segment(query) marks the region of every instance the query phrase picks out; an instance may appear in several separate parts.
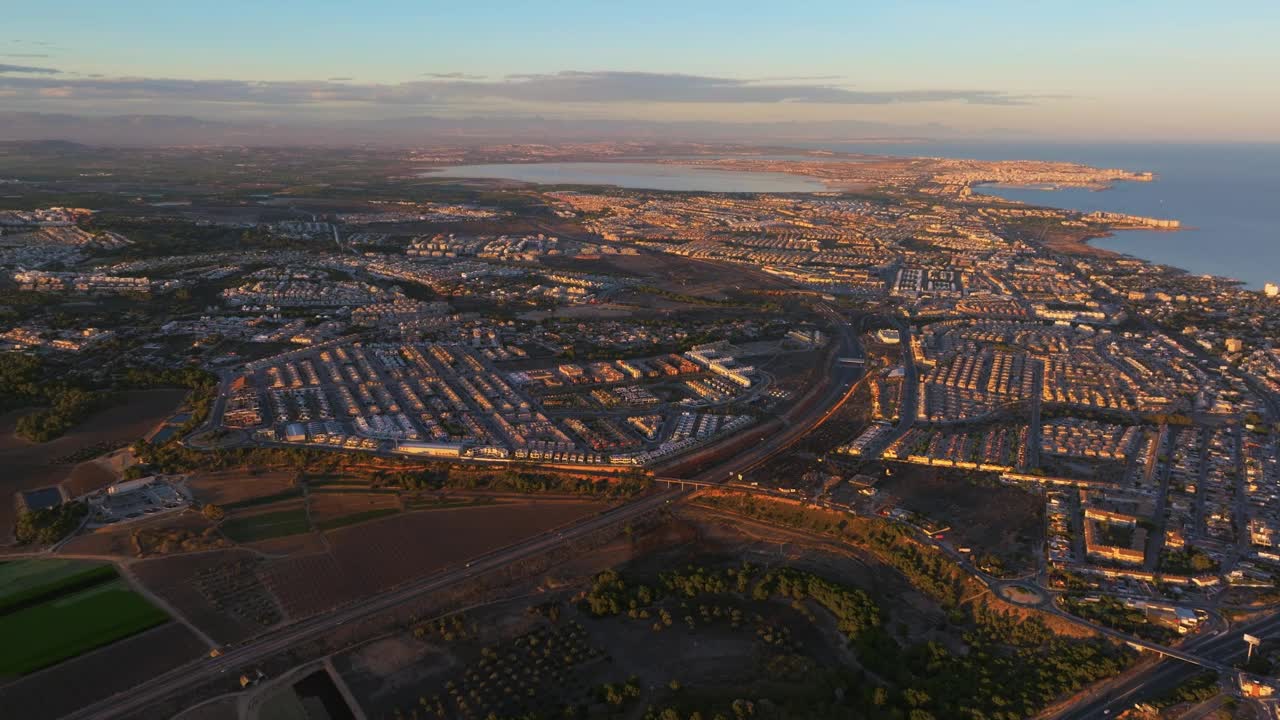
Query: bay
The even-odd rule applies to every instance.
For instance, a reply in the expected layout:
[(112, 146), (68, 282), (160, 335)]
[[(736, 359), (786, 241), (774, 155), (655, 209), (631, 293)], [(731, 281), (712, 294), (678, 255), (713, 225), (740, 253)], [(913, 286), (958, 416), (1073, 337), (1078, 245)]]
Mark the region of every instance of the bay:
[(978, 191), (1032, 204), (1087, 211), (1099, 210), (1180, 220), (1185, 229), (1177, 232), (1149, 231), (1125, 231), (1093, 241), (1097, 246), (1196, 273), (1217, 275), (1243, 281), (1246, 287), (1257, 289), (1267, 282), (1280, 282), (1280, 144), (1067, 143), (1041, 142), (923, 142), (919, 143), (826, 143), (824, 149), (894, 155), (967, 158), (987, 160), (1050, 160), (1076, 162), (1097, 167), (1155, 172), (1157, 179), (1149, 183), (1118, 183), (1110, 189), (1098, 191), (1070, 188), (1054, 190), (985, 186)]

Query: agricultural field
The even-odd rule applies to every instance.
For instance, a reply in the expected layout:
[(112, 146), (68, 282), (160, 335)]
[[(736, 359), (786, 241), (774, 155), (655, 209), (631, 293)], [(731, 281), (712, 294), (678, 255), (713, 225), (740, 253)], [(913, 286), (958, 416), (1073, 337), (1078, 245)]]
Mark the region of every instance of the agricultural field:
[(299, 500), (273, 504), (265, 507), (255, 507), (250, 510), (235, 513), (220, 525), (221, 532), (234, 542), (247, 543), (310, 532), (311, 528), (304, 503)]
[(206, 634), (222, 644), (239, 642), (261, 632), (282, 620), (283, 614), (276, 600), (257, 577), (263, 561), (253, 553), (242, 550), (224, 550), (190, 557), (159, 558), (134, 564), (131, 570), (143, 585), (162, 598)]
[(10, 581), (2, 584), (0, 626), (0, 677), (25, 675), (167, 622), (168, 616), (131, 590), (111, 566), (53, 561), (55, 565), (45, 568), (42, 561), (22, 561), (0, 565), (0, 579)]
[(418, 577), (423, 577), (533, 535), (570, 523), (606, 507), (600, 502), (540, 499), (497, 504), (402, 513), (325, 533), (331, 547), (328, 551), (272, 561), (261, 571), (265, 583), (280, 600), (289, 617), (304, 617)]
[(0, 467), (6, 471), (0, 474), (0, 496), (7, 500), (0, 503), (0, 540), (10, 536), (16, 518), (14, 505), (6, 499), (16, 492), (67, 482), (67, 491), (73, 496), (99, 489), (112, 481), (115, 477), (103, 467), (90, 461), (71, 460), (87, 449), (112, 447), (139, 439), (176, 409), (186, 394), (186, 390), (144, 390), (121, 393), (117, 404), (93, 414), (66, 434), (46, 443), (32, 443), (17, 437), (14, 432), (18, 418), (30, 411), (20, 410), (0, 415)]
[(254, 502), (299, 492), (295, 486), (296, 471), (257, 471), (237, 469), (196, 473), (189, 478), (188, 487), (192, 492), (198, 505), (214, 504), (228, 509), (251, 506)]
[(46, 598), (54, 597), (116, 578), (116, 570), (111, 565), (68, 560), (24, 560), (0, 564), (0, 613), (7, 613), (37, 604)]
[(230, 546), (231, 542), (219, 534), (214, 524), (193, 509), (182, 512), (144, 518), (130, 523), (110, 525), (85, 532), (66, 541), (61, 547), (61, 551), (69, 554), (96, 555), (109, 555), (138, 558), (203, 551)]
[(311, 518), (318, 530), (327, 531), (399, 513), (402, 509), (398, 496), (393, 493), (381, 493), (367, 492), (358, 488), (347, 489), (334, 486), (309, 489), (308, 501)]
[(169, 622), (6, 684), (0, 677), (0, 696), (3, 700), (4, 716), (26, 720), (55, 720), (89, 704), (133, 687), (151, 678), (204, 655), (210, 649), (182, 623)]

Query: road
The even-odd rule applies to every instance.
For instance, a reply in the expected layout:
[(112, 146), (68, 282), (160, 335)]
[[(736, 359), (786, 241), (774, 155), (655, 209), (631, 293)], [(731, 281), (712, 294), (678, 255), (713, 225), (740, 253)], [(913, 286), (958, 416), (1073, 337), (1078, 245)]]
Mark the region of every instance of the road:
[[(1100, 718), (1115, 714), (1135, 704), (1140, 697), (1172, 688), (1197, 673), (1209, 668), (1229, 677), (1235, 670), (1230, 664), (1244, 655), (1242, 636), (1245, 632), (1265, 638), (1280, 634), (1280, 612), (1226, 632), (1226, 623), (1214, 612), (1206, 626), (1209, 632), (1176, 648), (1148, 641), (1074, 615), (1060, 608), (1056, 601), (1060, 593), (1037, 587), (1033, 590), (1041, 595), (1040, 601), (1020, 604), (1057, 616), (1070, 623), (1085, 626), (1097, 633), (1146, 651), (1158, 653), (1177, 662), (1167, 660), (1151, 670), (1136, 674), (1131, 678), (1101, 682), (1098, 690), (1050, 717), (1059, 720), (1070, 718)], [(998, 578), (979, 569), (962, 553), (916, 526), (904, 523), (918, 533), (917, 540), (938, 549), (964, 570), (984, 584), (993, 595), (1007, 598), (1003, 590), (1010, 586), (1030, 587), (1033, 573), (1017, 578)], [(740, 490), (755, 494), (783, 497), (771, 488), (736, 486)], [(850, 507), (819, 502), (823, 507), (852, 512)]]
[(495, 551), (472, 561), (464, 567), (426, 578), (380, 595), (292, 625), (225, 652), (217, 658), (203, 658), (178, 667), (141, 685), (65, 716), (63, 720), (106, 720), (137, 711), (176, 693), (193, 688), (229, 672), (238, 672), (297, 645), (322, 638), (340, 626), (385, 612), (418, 597), (548, 550), (606, 527), (641, 516), (681, 497), (684, 492), (669, 490), (656, 493), (585, 520), (566, 529), (543, 534), (511, 547)]
[[(1156, 666), (1096, 692), (1092, 698), (1079, 702), (1051, 717), (1055, 720), (1092, 720), (1116, 715), (1132, 706), (1141, 698), (1171, 689), (1204, 669), (1179, 661), (1165, 660)], [(1249, 633), (1264, 638), (1280, 635), (1280, 613), (1238, 627), (1229, 632), (1192, 639), (1183, 646), (1183, 651), (1224, 664), (1228, 664), (1243, 657), (1245, 652), (1242, 634)]]
[(921, 391), (918, 371), (912, 349), (912, 332), (910, 324), (901, 318), (895, 317), (893, 321), (900, 334), (901, 356), (903, 371), (902, 399), (899, 408), (899, 418), (893, 429), (870, 447), (864, 450), (864, 456), (877, 457), (879, 453), (908, 432), (917, 421), (920, 400), (918, 396)]
[[(774, 436), (728, 461), (690, 479), (708, 482), (725, 481), (745, 473), (793, 445), (814, 429), (823, 424), (842, 407), (857, 390), (864, 375), (862, 367), (846, 365), (834, 361), (829, 370), (829, 385), (826, 393), (802, 419), (796, 421)], [(835, 341), (837, 345), (832, 354), (833, 360), (843, 357), (862, 357), (862, 350), (850, 326), (836, 314), (836, 318), (840, 323)], [(826, 311), (835, 314), (834, 310), (827, 306)]]
[[(203, 658), (170, 671), (126, 692), (106, 699), (67, 716), (65, 720), (92, 720), (119, 717), (185, 690), (189, 690), (224, 673), (240, 671), (299, 644), (319, 639), (342, 625), (374, 616), (421, 596), (531, 556), (612, 525), (635, 518), (682, 497), (687, 491), (666, 489), (556, 532), (548, 533), (473, 560), (467, 566), (417, 581), (369, 600), (302, 621), (225, 652), (217, 658)], [(690, 479), (723, 482), (781, 452), (830, 417), (855, 391), (863, 369), (833, 362), (828, 391), (803, 418), (761, 444)], [(862, 356), (853, 328), (834, 308), (824, 303), (819, 309), (837, 324), (837, 339), (832, 358)]]
[(1042, 442), (1042, 422), (1041, 418), (1045, 368), (1045, 363), (1043, 359), (1034, 358), (1031, 360), (1033, 375), (1032, 395), (1030, 399), (1030, 420), (1028, 428), (1028, 445), (1027, 450), (1028, 466), (1034, 468), (1040, 467), (1040, 453)]
[[(703, 470), (698, 466), (701, 457), (710, 462), (723, 452), (724, 443), (717, 443), (681, 456), (654, 469), (658, 475), (685, 476), (681, 469), (692, 467), (695, 474), (684, 479), (702, 482), (721, 483), (734, 479), (793, 445), (805, 435), (825, 422), (854, 394), (865, 377), (863, 367), (838, 363), (839, 358), (851, 357), (862, 358), (863, 351), (853, 327), (835, 308), (823, 302), (817, 309), (835, 324), (833, 346), (828, 353), (826, 389), (820, 398), (801, 400), (811, 407), (800, 417), (783, 424), (782, 429), (770, 436), (761, 438), (757, 445), (743, 451), (729, 460), (716, 463), (712, 468)], [(750, 434), (755, 429), (748, 429), (745, 433)]]
[[(1173, 463), (1169, 461), (1163, 462), (1155, 459), (1153, 463), (1154, 467), (1148, 469), (1146, 480), (1150, 482), (1154, 471), (1159, 473), (1159, 490), (1156, 497), (1156, 506), (1151, 516), (1156, 524), (1154, 532), (1149, 533), (1144, 562), (1144, 571), (1155, 572), (1165, 545), (1167, 520), (1166, 511)], [(1172, 448), (1174, 435), (1168, 435), (1172, 432), (1166, 425), (1162, 425), (1153, 450), (1153, 458), (1156, 458), (1163, 452), (1165, 446)], [(1169, 439), (1165, 440), (1167, 434)]]

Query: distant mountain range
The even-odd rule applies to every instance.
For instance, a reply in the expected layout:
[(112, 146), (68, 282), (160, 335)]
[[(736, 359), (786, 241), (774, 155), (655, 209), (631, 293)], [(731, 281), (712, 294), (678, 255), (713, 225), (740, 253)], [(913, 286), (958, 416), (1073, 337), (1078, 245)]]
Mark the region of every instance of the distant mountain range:
[(957, 133), (941, 125), (901, 126), (870, 122), (744, 123), (704, 122), (673, 122), (597, 119), (564, 119), (533, 116), (453, 118), (430, 116), (373, 119), (357, 124), (229, 122), (170, 115), (81, 115), (27, 112), (0, 112), (0, 141), (62, 140), (97, 145), (338, 145), (361, 144), (410, 145), (444, 142), (549, 141), (635, 140), (748, 141), (828, 141), (881, 139), (888, 141), (924, 138), (955, 137)]

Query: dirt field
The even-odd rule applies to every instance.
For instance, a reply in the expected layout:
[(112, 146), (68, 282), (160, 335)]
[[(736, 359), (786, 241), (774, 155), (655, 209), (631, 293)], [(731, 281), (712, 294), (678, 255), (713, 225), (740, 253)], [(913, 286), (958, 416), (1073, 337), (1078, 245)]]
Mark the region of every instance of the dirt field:
[(978, 486), (954, 474), (935, 468), (901, 464), (895, 466), (893, 475), (879, 487), (887, 495), (897, 499), (902, 506), (925, 515), (937, 522), (950, 525), (952, 529), (948, 533), (957, 545), (968, 545), (977, 553), (992, 553), (1001, 558), (1007, 568), (1014, 571), (1025, 571), (1034, 568), (1034, 550), (1043, 529), (1043, 500), (1032, 493), (1004, 485)]
[(97, 461), (91, 460), (79, 464), (74, 467), (63, 482), (63, 487), (69, 497), (75, 497), (90, 493), (114, 482), (119, 476)]
[(160, 390), (132, 391), (123, 394), (119, 404), (95, 414), (65, 435), (47, 443), (33, 444), (14, 435), (17, 419), (29, 411), (17, 411), (0, 416), (0, 502), (0, 542), (7, 542), (11, 537), (15, 514), (12, 496), (15, 492), (68, 482), (67, 489), (73, 496), (100, 488), (111, 481), (111, 475), (97, 465), (61, 462), (64, 458), (80, 450), (102, 443), (127, 443), (139, 439), (177, 408), (186, 394), (186, 390)]
[(333, 492), (314, 488), (308, 495), (309, 512), (314, 526), (321, 529), (335, 528), (346, 522), (357, 521), (362, 517), (394, 512), (402, 509), (398, 495), (387, 493)]
[(210, 503), (223, 506), (285, 492), (294, 487), (294, 481), (297, 473), (290, 471), (257, 471), (236, 469), (232, 470), (199, 473), (192, 475), (188, 482), (188, 486), (193, 492), (196, 502), (201, 505)]
[(131, 566), (131, 571), (144, 586), (161, 597), (206, 634), (223, 644), (238, 642), (261, 632), (270, 625), (272, 607), (276, 610), (274, 620), (280, 620), (278, 605), (255, 574), (263, 562), (256, 554), (243, 550), (231, 549), (143, 561)]
[(207, 649), (192, 632), (178, 622), (169, 623), (27, 677), (0, 689), (5, 716), (27, 720), (52, 720), (93, 702), (135, 686), (147, 679), (206, 653)]
[[(137, 556), (141, 553), (147, 555), (166, 554), (204, 549), (225, 541), (214, 531), (209, 531), (213, 524), (192, 509), (176, 514), (169, 514), (119, 525), (108, 526), (73, 538), (60, 548), (60, 552), (70, 554)], [(167, 540), (171, 545), (165, 546)]]
[(425, 576), (543, 531), (577, 520), (605, 507), (596, 502), (531, 500), (527, 502), (406, 513), (327, 533), (332, 549), (325, 553), (272, 561), (262, 570), (265, 584), (280, 598), (287, 613), (293, 618), (304, 617), (418, 577)]

